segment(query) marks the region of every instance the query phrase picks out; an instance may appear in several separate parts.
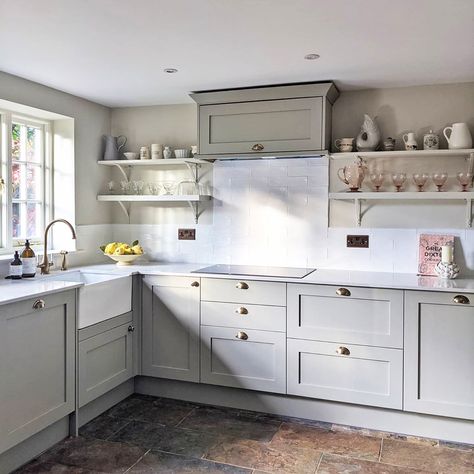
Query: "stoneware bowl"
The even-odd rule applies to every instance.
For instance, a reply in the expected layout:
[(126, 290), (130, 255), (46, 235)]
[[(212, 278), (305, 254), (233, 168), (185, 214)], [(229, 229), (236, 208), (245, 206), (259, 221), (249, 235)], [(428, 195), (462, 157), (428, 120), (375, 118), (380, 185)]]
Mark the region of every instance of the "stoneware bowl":
[(122, 154), (126, 157), (127, 160), (135, 160), (139, 158), (139, 153), (133, 152), (126, 152)]
[(189, 149), (175, 149), (174, 151), (176, 158), (188, 158), (189, 156)]
[(131, 265), (135, 260), (143, 255), (143, 254), (139, 255), (135, 254), (129, 255), (115, 255), (103, 254), (105, 255), (115, 261), (116, 261), (118, 266)]

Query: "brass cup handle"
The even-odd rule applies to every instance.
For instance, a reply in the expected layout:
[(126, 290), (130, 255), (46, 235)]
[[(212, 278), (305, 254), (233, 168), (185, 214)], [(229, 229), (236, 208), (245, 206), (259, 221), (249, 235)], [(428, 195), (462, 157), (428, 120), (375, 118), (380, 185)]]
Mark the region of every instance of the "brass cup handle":
[(133, 325), (129, 325), (128, 328), (128, 332), (130, 332), (130, 333), (135, 331), (135, 327)]
[(248, 314), (248, 310), (244, 307), (239, 307), (235, 312), (242, 315), (246, 315)]
[(191, 283), (191, 286), (194, 287), (199, 287), (199, 282), (197, 281), (195, 281)]
[(41, 299), (39, 299), (35, 301), (33, 305), (33, 309), (41, 309), (45, 308), (45, 301)]
[(466, 296), (462, 295), (457, 295), (453, 298), (453, 302), (457, 304), (470, 304), (470, 301)]
[(235, 337), (241, 340), (246, 340), (248, 339), (248, 335), (245, 332), (241, 331), (235, 336)]
[(347, 347), (341, 346), (336, 350), (336, 352), (337, 354), (342, 355), (350, 355), (350, 351)]
[(264, 149), (264, 145), (257, 143), (252, 146), (252, 150), (255, 151), (262, 151)]
[(246, 290), (249, 288), (248, 284), (244, 282), (239, 282), (236, 286), (237, 289), (241, 289)]
[(339, 296), (351, 296), (351, 291), (346, 288), (340, 288), (336, 290), (336, 294)]

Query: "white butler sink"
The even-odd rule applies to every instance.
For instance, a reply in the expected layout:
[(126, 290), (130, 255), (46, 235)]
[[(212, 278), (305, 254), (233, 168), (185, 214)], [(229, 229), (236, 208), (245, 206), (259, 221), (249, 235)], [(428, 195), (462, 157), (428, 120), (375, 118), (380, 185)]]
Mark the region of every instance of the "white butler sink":
[(79, 329), (96, 324), (112, 317), (131, 311), (132, 305), (132, 276), (123, 276), (100, 274), (78, 271), (73, 271), (48, 277), (48, 279), (82, 283), (85, 285), (79, 289), (78, 320), (78, 327)]

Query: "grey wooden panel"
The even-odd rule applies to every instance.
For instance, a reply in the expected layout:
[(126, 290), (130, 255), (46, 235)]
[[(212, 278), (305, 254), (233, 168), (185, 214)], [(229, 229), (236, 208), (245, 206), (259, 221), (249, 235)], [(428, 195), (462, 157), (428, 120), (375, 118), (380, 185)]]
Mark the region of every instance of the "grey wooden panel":
[(453, 299), (456, 295), (452, 293), (442, 293), (407, 291), (405, 298), (405, 379), (404, 410), (474, 420), (474, 294), (463, 294), (470, 300), (470, 304), (454, 304)]
[(199, 279), (184, 277), (145, 277), (143, 284), (142, 348), (142, 373), (146, 375), (195, 382), (199, 382), (199, 341), (200, 319), (200, 287), (190, 286), (195, 281), (199, 283)]
[(242, 305), (233, 303), (211, 302), (203, 301), (201, 304), (201, 324), (209, 326), (236, 327), (243, 327), (249, 329), (266, 330), (273, 331), (286, 332), (286, 308), (278, 306), (269, 306), (248, 304)]
[(264, 146), (263, 150), (257, 151), (274, 152), (284, 152), (300, 150), (315, 150), (322, 149), (322, 97), (317, 97), (308, 98), (235, 103), (199, 106), (199, 149), (202, 154), (239, 153), (253, 153), (252, 147), (256, 144), (260, 144)]
[[(0, 453), (26, 439), (74, 411), (75, 403), (75, 338), (76, 322), (75, 311), (76, 299), (74, 290), (61, 293), (53, 294), (2, 306), (0, 310), (0, 396)], [(45, 301), (45, 309), (33, 309), (33, 304), (38, 298)]]
[(79, 407), (83, 406), (129, 379), (133, 376), (133, 340), (132, 333), (127, 329), (131, 326), (127, 323), (123, 325), (98, 334), (79, 343)]
[(351, 296), (338, 296), (336, 292), (340, 287), (333, 286), (298, 284), (288, 284), (288, 337), (326, 341), (338, 341), (342, 340), (348, 343), (398, 348), (403, 348), (403, 291), (354, 287), (344, 287), (351, 292)]
[[(245, 280), (232, 279), (202, 278), (201, 299), (207, 301), (228, 302), (240, 304), (252, 304), (286, 306), (286, 283)], [(241, 282), (249, 288), (244, 289), (238, 287)]]
[[(288, 339), (288, 394), (366, 405), (402, 409), (403, 350), (392, 349), (353, 345), (354, 344), (317, 342), (295, 339)], [(348, 348), (351, 355), (340, 355), (336, 352), (340, 346)]]
[(201, 329), (201, 382), (203, 383), (278, 393), (286, 393), (286, 338), (284, 333), (244, 329), (249, 338), (243, 341), (235, 336), (243, 329), (204, 326)]
[(82, 341), (96, 335), (127, 323), (131, 323), (133, 316), (133, 312), (127, 312), (127, 313), (108, 319), (104, 321), (82, 329), (78, 330), (79, 336), (79, 341)]

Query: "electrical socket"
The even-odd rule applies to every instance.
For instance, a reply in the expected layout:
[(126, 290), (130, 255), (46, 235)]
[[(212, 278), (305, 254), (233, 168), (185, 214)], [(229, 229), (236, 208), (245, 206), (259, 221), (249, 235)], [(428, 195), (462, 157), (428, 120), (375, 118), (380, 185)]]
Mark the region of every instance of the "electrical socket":
[(178, 231), (178, 240), (195, 240), (196, 238), (196, 232), (194, 228), (190, 229), (179, 228)]
[(369, 236), (367, 235), (347, 235), (347, 242), (346, 246), (349, 248), (368, 248), (369, 246)]

